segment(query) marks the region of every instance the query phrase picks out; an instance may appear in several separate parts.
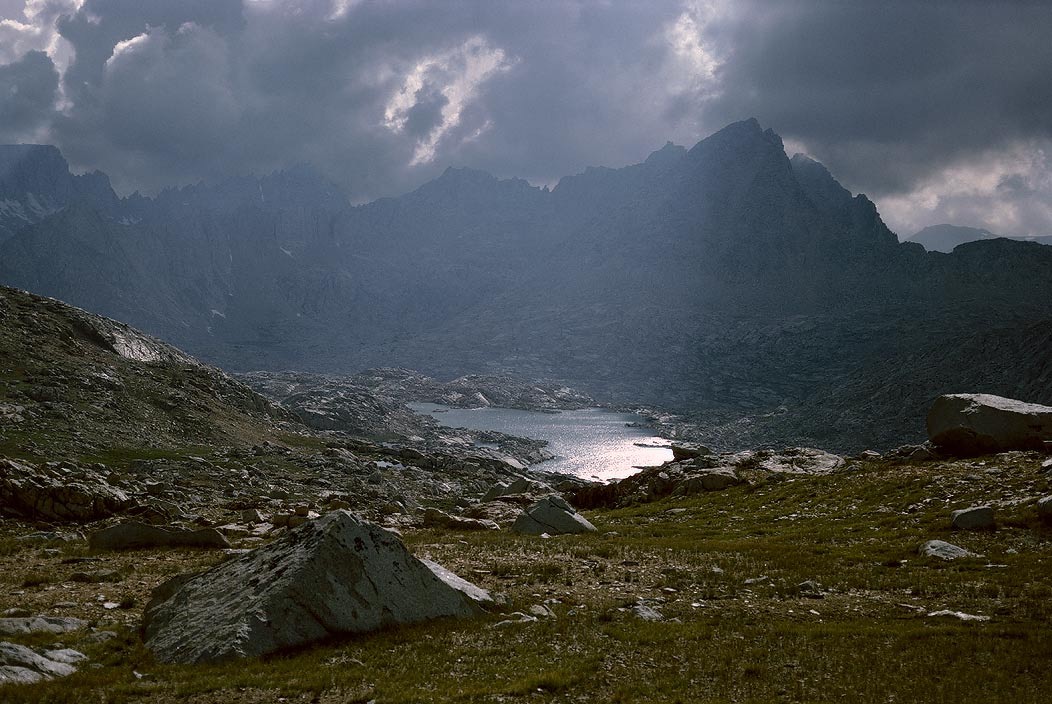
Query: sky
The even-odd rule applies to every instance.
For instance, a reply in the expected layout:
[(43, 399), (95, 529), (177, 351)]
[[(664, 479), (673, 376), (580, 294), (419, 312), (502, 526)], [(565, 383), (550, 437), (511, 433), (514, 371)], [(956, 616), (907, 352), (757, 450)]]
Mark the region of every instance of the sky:
[(845, 186), (872, 198), (890, 227), (904, 237), (927, 225), (949, 222), (1016, 236), (1052, 233), (1052, 2), (705, 0), (0, 0), (0, 143), (55, 143), (77, 170), (103, 170), (122, 194), (248, 173), (260, 174), (310, 162), (342, 187), (356, 203), (407, 192), (451, 166), (468, 166), (545, 185), (595, 164), (616, 167), (639, 162), (669, 140), (688, 147), (729, 123), (753, 116), (782, 136), (790, 155), (799, 150), (824, 163)]

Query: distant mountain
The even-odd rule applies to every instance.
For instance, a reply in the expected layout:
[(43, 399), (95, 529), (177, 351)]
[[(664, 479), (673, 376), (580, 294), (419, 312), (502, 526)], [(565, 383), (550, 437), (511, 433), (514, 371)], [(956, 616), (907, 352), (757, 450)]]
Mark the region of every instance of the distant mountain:
[(99, 172), (77, 176), (70, 173), (67, 163), (56, 147), (45, 145), (0, 145), (0, 243), (28, 225), (34, 224), (76, 202), (89, 203), (92, 208), (109, 213), (117, 212), (118, 200), (110, 187), (109, 178)]
[[(1002, 237), (984, 229), (945, 224), (926, 227), (909, 237), (908, 241), (920, 244), (930, 251), (949, 253), (959, 245), (970, 242), (997, 238)], [(1007, 238), (1023, 241), (1031, 241), (1041, 244), (1052, 245), (1052, 236), (1023, 237)]]
[[(854, 382), (858, 374), (930, 344), (953, 347), (958, 340), (996, 325), (1013, 328), (1052, 318), (1052, 248), (1001, 239), (968, 243), (949, 255), (926, 253), (919, 243), (899, 243), (865, 195), (851, 195), (821, 164), (802, 156), (788, 158), (778, 135), (750, 120), (732, 124), (688, 149), (668, 144), (642, 163), (618, 169), (592, 168), (563, 179), (551, 190), (469, 169), (453, 169), (404, 196), (352, 207), (338, 189), (303, 166), (256, 180), (247, 178), (166, 191), (155, 198), (76, 200), (24, 227), (0, 246), (0, 281), (55, 296), (133, 323), (229, 370), (278, 369), (348, 374), (379, 365), (412, 368), (442, 379), (477, 373), (562, 381), (604, 400), (647, 403), (699, 413), (752, 415), (816, 402), (856, 420), (832, 425), (814, 413), (772, 431), (772, 436), (820, 440), (830, 449), (852, 449), (891, 438), (882, 422), (906, 433), (923, 427), (913, 408), (909, 420), (888, 407), (863, 424), (870, 387)], [(964, 369), (948, 371), (932, 390), (959, 391), (971, 378)], [(894, 378), (904, 388), (911, 384), (908, 368)], [(1031, 382), (1028, 369), (1019, 369), (1020, 390)]]

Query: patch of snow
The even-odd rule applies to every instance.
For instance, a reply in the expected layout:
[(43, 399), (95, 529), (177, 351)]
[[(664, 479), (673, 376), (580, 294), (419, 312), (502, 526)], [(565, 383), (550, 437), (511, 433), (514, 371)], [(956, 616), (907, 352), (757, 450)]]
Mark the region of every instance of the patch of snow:
[(27, 193), (26, 196), (27, 205), (34, 213), (37, 217), (42, 218), (58, 209), (47, 204), (48, 200), (46, 197), (42, 197), (43, 203), (39, 200), (35, 194), (31, 193)]
[(4, 199), (0, 201), (0, 213), (6, 216), (13, 217), (28, 221), (30, 220), (29, 216), (26, 214), (22, 203), (16, 200), (8, 199)]
[(118, 330), (112, 330), (112, 343), (115, 350), (120, 356), (136, 361), (145, 362), (155, 362), (163, 359), (160, 350), (146, 339), (136, 336), (126, 334)]

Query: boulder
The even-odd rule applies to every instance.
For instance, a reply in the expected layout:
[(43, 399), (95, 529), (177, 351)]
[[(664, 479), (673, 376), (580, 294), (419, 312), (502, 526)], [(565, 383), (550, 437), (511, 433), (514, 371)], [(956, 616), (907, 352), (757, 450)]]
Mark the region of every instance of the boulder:
[(538, 535), (546, 533), (551, 535), (560, 534), (593, 532), (597, 529), (562, 498), (557, 496), (548, 496), (527, 509), (525, 513), (519, 516), (511, 527), (514, 532)]
[(60, 634), (81, 629), (87, 626), (87, 621), (71, 617), (35, 616), (28, 617), (0, 618), (0, 635), (16, 635), (41, 633)]
[(769, 472), (778, 473), (822, 475), (831, 473), (844, 466), (845, 462), (843, 457), (814, 448), (794, 447), (771, 453), (767, 456), (762, 458), (759, 464), (760, 468)]
[(993, 530), (996, 526), (992, 508), (989, 506), (974, 506), (966, 509), (956, 510), (951, 513), (952, 527), (959, 530)]
[(680, 461), (688, 459), (692, 459), (700, 456), (713, 454), (712, 450), (698, 443), (680, 442), (670, 444), (674, 461)]
[(134, 503), (123, 491), (109, 484), (102, 475), (91, 469), (55, 463), (39, 466), (8, 459), (0, 459), (0, 514), (27, 519), (51, 521), (89, 521), (102, 519), (130, 508)]
[(491, 486), (482, 499), (483, 503), (505, 496), (529, 495), (536, 496), (552, 492), (552, 487), (545, 483), (524, 477), (519, 477), (510, 483), (498, 482)]
[(1052, 524), (1052, 495), (1039, 499), (1036, 504), (1036, 508), (1038, 516), (1043, 522)]
[(688, 478), (681, 482), (672, 493), (689, 495), (711, 491), (721, 491), (727, 488), (743, 483), (732, 468), (728, 467), (709, 469)]
[(643, 601), (639, 601), (630, 608), (631, 612), (637, 617), (642, 620), (650, 622), (658, 622), (664, 620), (663, 616), (660, 612)]
[(266, 520), (262, 513), (256, 508), (243, 510), (241, 513), (241, 518), (242, 522), (252, 525), (263, 523)]
[(977, 555), (965, 549), (947, 542), (939, 540), (929, 540), (922, 544), (918, 551), (921, 555), (949, 561), (951, 560), (968, 557), (974, 557)]
[(491, 521), (499, 525), (510, 525), (524, 512), (518, 505), (498, 500), (474, 505), (464, 510), (465, 517), (481, 520)]
[(1052, 407), (1034, 404), (987, 394), (950, 394), (937, 398), (927, 415), (927, 431), (930, 439), (942, 452), (956, 456), (973, 456), (1015, 450), (1044, 450), (1047, 442), (1052, 442)]
[(89, 535), (89, 547), (98, 550), (121, 550), (162, 547), (230, 548), (230, 544), (221, 532), (213, 528), (205, 528), (194, 530), (160, 527), (138, 522), (126, 522), (102, 529)]
[(256, 657), (317, 641), (336, 633), (361, 633), (392, 625), (443, 617), (467, 617), (479, 614), (490, 595), (439, 566), (414, 558), (395, 535), (342, 509), (296, 528), (275, 542), (220, 564), (201, 574), (181, 576), (158, 587), (145, 611), (143, 630), (145, 643), (160, 661), (174, 663), (216, 662), (243, 657)]
[[(63, 677), (75, 673), (75, 668), (67, 662), (52, 659), (38, 654), (27, 647), (7, 642), (0, 642), (0, 684), (29, 684), (56, 677)], [(63, 659), (69, 659), (68, 655)], [(77, 651), (68, 651), (72, 653)]]

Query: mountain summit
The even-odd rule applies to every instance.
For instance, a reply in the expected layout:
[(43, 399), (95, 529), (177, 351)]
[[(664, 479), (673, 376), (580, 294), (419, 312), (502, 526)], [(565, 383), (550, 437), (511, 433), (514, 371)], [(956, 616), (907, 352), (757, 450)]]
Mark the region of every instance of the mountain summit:
[[(642, 163), (621, 168), (592, 168), (562, 179), (552, 191), (470, 169), (452, 169), (409, 194), (354, 207), (332, 186), (302, 170), (167, 191), (156, 198), (58, 197), (0, 244), (0, 281), (68, 300), (129, 322), (232, 370), (270, 368), (343, 373), (396, 364), (447, 378), (467, 373), (495, 373), (563, 380), (602, 399), (652, 403), (720, 418), (753, 413), (778, 437), (846, 448), (897, 440), (923, 426), (914, 419), (929, 399), (903, 411), (892, 390), (871, 388), (868, 374), (886, 374), (890, 359), (900, 384), (951, 393), (962, 370), (914, 363), (927, 377), (910, 377), (904, 359), (943, 355), (961, 339), (983, 329), (1023, 330), (1052, 317), (1052, 249), (1002, 240), (969, 243), (948, 256), (926, 253), (914, 243), (900, 244), (869, 200), (842, 187), (824, 166), (804, 156), (787, 157), (780, 136), (752, 119), (734, 123), (687, 149), (668, 143)], [(819, 400), (840, 419), (775, 428), (777, 409)], [(38, 168), (8, 169), (0, 203), (44, 190)], [(53, 149), (39, 148), (55, 183), (78, 183)], [(878, 421), (864, 428), (852, 425), (863, 409)], [(53, 192), (84, 194), (90, 189), (71, 186)]]

